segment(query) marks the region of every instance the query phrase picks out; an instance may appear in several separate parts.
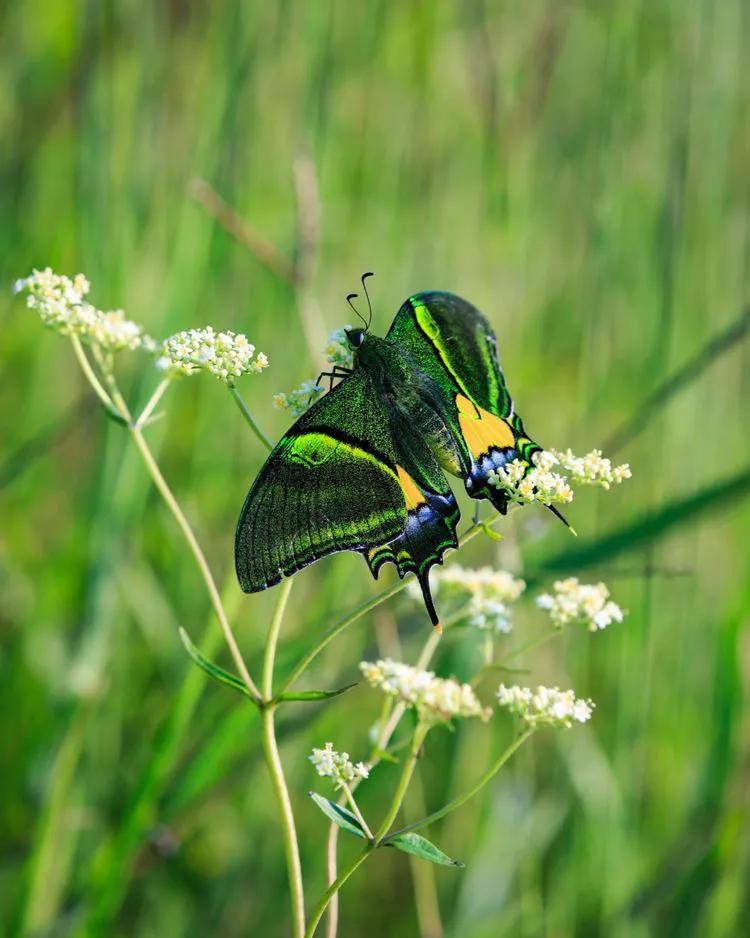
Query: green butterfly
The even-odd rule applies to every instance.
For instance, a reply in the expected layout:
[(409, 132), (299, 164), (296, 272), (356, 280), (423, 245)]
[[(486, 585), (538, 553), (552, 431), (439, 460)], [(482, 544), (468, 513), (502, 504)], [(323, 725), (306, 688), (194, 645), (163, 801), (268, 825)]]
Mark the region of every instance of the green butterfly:
[(439, 630), (439, 621), (430, 591), (429, 570), (449, 548), (457, 547), (456, 527), (461, 514), (444, 472), (463, 478), (469, 496), (490, 501), (503, 515), (507, 512), (508, 494), (488, 483), (488, 473), (517, 458), (529, 461), (542, 448), (528, 437), (515, 409), (499, 364), (496, 338), (488, 322), (475, 307), (452, 293), (432, 291), (415, 294), (401, 306), (385, 339), (369, 334), (369, 324), (345, 331), (355, 361), (353, 370), (337, 368), (325, 376), (344, 378), (297, 420), (273, 450), (247, 495), (236, 530), (235, 559), (239, 583), (245, 592), (261, 591), (326, 555), (347, 549), (362, 552), (375, 579), (384, 563), (394, 563), (401, 578), (411, 571), (417, 576), (432, 623)]

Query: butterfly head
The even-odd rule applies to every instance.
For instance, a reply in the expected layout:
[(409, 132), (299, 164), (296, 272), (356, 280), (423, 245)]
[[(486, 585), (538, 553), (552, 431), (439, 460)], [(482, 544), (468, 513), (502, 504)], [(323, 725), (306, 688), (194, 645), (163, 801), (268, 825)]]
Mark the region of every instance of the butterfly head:
[(354, 328), (352, 329), (345, 329), (345, 333), (347, 341), (351, 348), (355, 351), (361, 347), (364, 342), (367, 333), (366, 329), (358, 328)]
[(362, 275), (361, 280), (367, 301), (368, 309), (368, 318), (366, 321), (351, 301), (359, 295), (355, 293), (350, 293), (346, 298), (347, 302), (363, 324), (364, 328), (347, 328), (344, 330), (349, 346), (355, 351), (361, 348), (367, 335), (372, 319), (372, 309), (366, 283), (367, 278), (373, 276), (372, 272), (367, 272)]

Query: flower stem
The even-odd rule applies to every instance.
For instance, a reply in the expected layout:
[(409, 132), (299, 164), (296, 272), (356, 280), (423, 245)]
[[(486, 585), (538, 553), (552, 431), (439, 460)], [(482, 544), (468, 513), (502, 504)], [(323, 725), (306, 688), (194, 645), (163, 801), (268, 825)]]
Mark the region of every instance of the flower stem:
[(369, 845), (353, 859), (349, 865), (328, 888), (317, 905), (309, 920), (307, 928), (304, 934), (304, 938), (312, 938), (319, 923), (330, 901), (369, 855), (374, 848), (373, 845)]
[(353, 812), (360, 824), (369, 840), (373, 840), (373, 835), (362, 814), (350, 788), (347, 784), (343, 784), (343, 789), (346, 799)]
[(70, 338), (73, 349), (79, 364), (86, 378), (103, 405), (108, 411), (113, 412), (117, 411), (110, 397), (102, 385), (93, 369), (85, 352), (79, 338), (75, 335), (71, 335)]
[(269, 703), (273, 697), (273, 673), (277, 644), (288, 598), (293, 584), (293, 578), (288, 578), (283, 581), (278, 597), (268, 634), (264, 657), (261, 684), (263, 700)]
[(145, 425), (163, 395), (169, 386), (170, 382), (169, 379), (163, 379), (157, 386), (152, 395), (140, 414), (135, 423), (136, 428), (140, 429)]
[(261, 716), (263, 749), (270, 777), (280, 812), (291, 897), (294, 938), (302, 938), (305, 932), (304, 893), (298, 842), (294, 817), (277, 743), (275, 728), (275, 705), (272, 701), (273, 693), (273, 673), (277, 643), (288, 598), (293, 582), (291, 578), (283, 582), (269, 631), (264, 658), (261, 684), (263, 699)]
[(469, 800), (483, 788), (503, 766), (523, 743), (533, 734), (535, 728), (529, 728), (511, 743), (471, 789), (447, 803), (444, 807), (432, 813), (419, 821), (413, 823), (393, 833), (393, 837), (407, 832), (417, 830), (443, 817), (459, 807)]
[(376, 846), (381, 842), (390, 829), (400, 809), (409, 784), (411, 780), (422, 745), (429, 729), (429, 724), (419, 722), (415, 730), (408, 757), (405, 763), (395, 792), (386, 816), (377, 831), (375, 838)]
[(231, 394), (238, 406), (243, 416), (253, 432), (259, 440), (269, 451), (273, 449), (273, 442), (263, 433), (252, 414), (248, 406), (234, 385), (228, 387)]

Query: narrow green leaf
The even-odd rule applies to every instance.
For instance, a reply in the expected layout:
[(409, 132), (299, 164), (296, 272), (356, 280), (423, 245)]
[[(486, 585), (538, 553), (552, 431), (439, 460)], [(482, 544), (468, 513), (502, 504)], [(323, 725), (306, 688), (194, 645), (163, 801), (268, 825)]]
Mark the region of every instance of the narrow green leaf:
[(356, 682), (338, 689), (329, 691), (315, 690), (296, 692), (287, 692), (280, 695), (276, 698), (279, 701), (316, 701), (330, 699), (338, 696), (356, 686)]
[(114, 408), (102, 402), (102, 407), (106, 415), (112, 420), (120, 425), (127, 426), (129, 422)]
[(502, 534), (492, 529), (486, 521), (479, 524), (483, 532), (487, 537), (496, 542), (500, 542), (504, 539)]
[(392, 847), (437, 864), (458, 868), (463, 868), (465, 864), (449, 857), (427, 839), (413, 832), (399, 834), (384, 842), (382, 846)]
[(247, 687), (241, 679), (205, 658), (193, 643), (184, 629), (180, 627), (179, 631), (182, 642), (192, 660), (208, 675), (219, 682), (231, 687), (248, 697), (252, 698)]
[(310, 796), (316, 804), (331, 821), (336, 824), (344, 830), (366, 840), (366, 835), (363, 830), (354, 814), (342, 806), (335, 803), (316, 793), (311, 791)]

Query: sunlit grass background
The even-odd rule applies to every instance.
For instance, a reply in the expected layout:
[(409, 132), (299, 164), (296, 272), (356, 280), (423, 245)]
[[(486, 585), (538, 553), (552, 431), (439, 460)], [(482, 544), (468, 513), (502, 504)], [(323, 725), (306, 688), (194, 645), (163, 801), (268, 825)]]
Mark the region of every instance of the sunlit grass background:
[[(45, 935), (284, 935), (289, 930), (286, 877), (276, 815), (259, 752), (257, 713), (192, 667), (176, 635), (182, 624), (197, 642), (211, 625), (208, 602), (190, 557), (122, 431), (92, 405), (67, 344), (42, 328), (8, 288), (35, 265), (89, 274), (98, 306), (122, 307), (156, 336), (205, 323), (245, 332), (271, 359), (269, 371), (242, 384), (260, 423), (275, 438), (289, 419), (271, 407), (271, 395), (317, 373), (291, 288), (223, 230), (189, 194), (190, 180), (204, 178), (267, 240), (291, 256), (298, 238), (292, 163), (306, 154), (316, 167), (321, 208), (320, 247), (313, 287), (324, 333), (352, 319), (343, 297), (371, 269), (376, 331), (382, 335), (403, 298), (421, 288), (450, 288), (481, 306), (495, 326), (510, 387), (531, 434), (544, 444), (583, 452), (607, 440), (664, 381), (739, 317), (750, 295), (750, 10), (742, 0), (633, 2), (433, 3), (46, 3), (31, 0), (0, 6), (0, 267), (2, 460), (0, 474), (0, 932)], [(574, 632), (522, 661), (524, 680), (571, 686), (599, 704), (589, 729), (540, 734), (483, 796), (431, 832), (441, 847), (466, 861), (467, 870), (434, 872), (440, 919), (423, 880), (419, 923), (408, 858), (383, 850), (342, 892), (342, 934), (404, 936), (740, 935), (750, 932), (750, 729), (743, 695), (750, 679), (748, 545), (750, 351), (741, 338), (704, 368), (690, 368), (680, 393), (639, 413), (646, 427), (615, 454), (633, 465), (634, 479), (610, 495), (582, 492), (569, 513), (579, 541), (531, 507), (501, 523), (502, 545), (483, 539), (467, 547), (461, 562), (506, 565), (545, 585), (569, 557), (583, 578), (604, 578), (629, 614), (624, 624), (592, 637)], [(169, 391), (166, 419), (149, 431), (163, 466), (207, 547), (255, 674), (274, 593), (242, 598), (234, 581), (231, 557), (235, 516), (264, 455), (219, 382), (201, 375)], [(279, 718), (311, 898), (323, 886), (325, 822), (305, 793), (316, 781), (305, 755), (328, 738), (360, 759), (380, 701), (362, 686), (329, 705), (291, 705)], [(375, 590), (361, 559), (345, 554), (298, 575), (285, 632), (282, 669), (337, 616)], [(429, 627), (423, 611), (402, 597), (355, 625), (320, 660), (307, 686), (331, 687), (356, 680), (356, 662), (381, 650), (413, 655)], [(423, 799), (432, 808), (467, 786), (512, 732), (500, 717), (492, 724), (432, 734), (422, 775)], [(443, 673), (468, 673), (478, 649), (472, 639), (447, 637), (437, 664)], [(364, 811), (381, 812), (396, 770), (385, 765), (362, 791)], [(145, 401), (155, 378), (134, 366), (125, 380), (132, 400)], [(532, 610), (518, 617), (516, 642), (536, 633)]]

